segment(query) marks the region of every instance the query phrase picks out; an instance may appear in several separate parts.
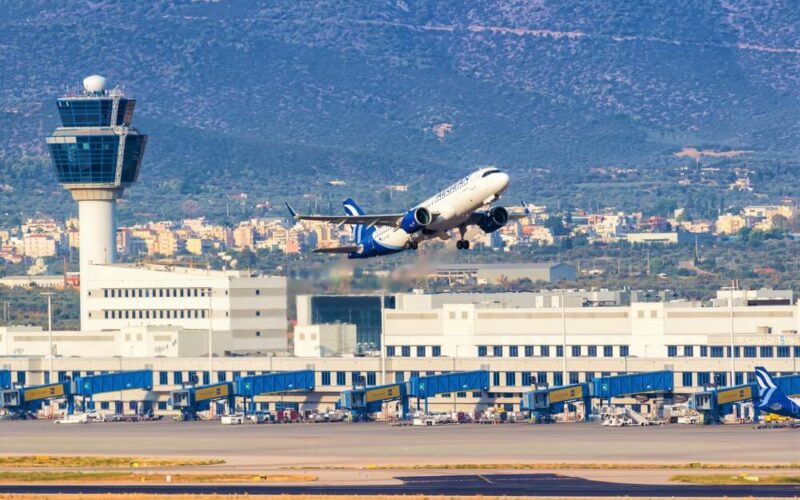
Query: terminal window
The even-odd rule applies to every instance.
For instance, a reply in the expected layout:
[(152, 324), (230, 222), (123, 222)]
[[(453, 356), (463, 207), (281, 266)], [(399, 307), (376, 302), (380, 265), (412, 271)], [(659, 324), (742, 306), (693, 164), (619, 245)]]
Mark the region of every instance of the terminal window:
[(486, 357), (487, 355), (487, 346), (478, 346), (478, 357)]
[(755, 358), (756, 356), (757, 351), (755, 346), (745, 346), (744, 349), (744, 357), (747, 358)]
[(579, 373), (577, 372), (569, 372), (569, 384), (575, 384), (579, 383)]
[(387, 346), (386, 349), (386, 354), (388, 357), (392, 357), (395, 356), (395, 346)]
[(667, 353), (668, 357), (676, 357), (677, 355), (677, 347), (675, 346), (667, 346)]
[(606, 357), (613, 357), (613, 346), (607, 345), (603, 347), (603, 356)]
[(629, 346), (625, 345), (621, 346), (620, 347), (620, 356), (625, 357), (629, 356)]
[(524, 351), (525, 357), (533, 357), (534, 355), (534, 347), (532, 346), (525, 346), (525, 350)]
[(437, 357), (441, 356), (441, 346), (432, 346), (432, 355), (433, 357)]
[(591, 357), (596, 357), (597, 355), (597, 346), (591, 345), (589, 346), (588, 347), (588, 356)]
[(550, 355), (550, 346), (544, 345), (540, 347), (540, 353), (541, 357), (549, 357)]
[(402, 346), (401, 350), (402, 352), (402, 357), (410, 357), (410, 346)]
[(503, 349), (502, 346), (493, 346), (493, 356), (496, 357), (502, 357), (502, 353)]
[(519, 356), (518, 347), (519, 346), (509, 346), (509, 356), (512, 357), (517, 357)]
[(765, 358), (769, 358), (773, 357), (773, 347), (771, 346), (761, 346), (760, 349), (760, 357)]
[(416, 356), (419, 357), (425, 357), (426, 351), (426, 347), (424, 346), (417, 346), (416, 351)]
[(581, 355), (581, 347), (579, 346), (572, 346), (571, 348), (572, 356), (575, 357), (580, 357)]
[(682, 386), (685, 387), (692, 387), (693, 385), (693, 373), (691, 372), (683, 372), (682, 377)]

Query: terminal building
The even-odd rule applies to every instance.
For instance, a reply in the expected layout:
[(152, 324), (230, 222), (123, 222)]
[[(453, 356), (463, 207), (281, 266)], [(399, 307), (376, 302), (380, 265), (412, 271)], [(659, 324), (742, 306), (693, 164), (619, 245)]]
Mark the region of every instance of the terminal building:
[[(211, 362), (210, 375), (203, 334), (190, 337), (179, 350), (157, 353), (136, 343), (168, 338), (168, 327), (133, 327), (119, 332), (117, 351), (95, 348), (100, 342), (79, 341), (80, 332), (55, 335), (59, 343), (53, 363), (53, 375), (49, 375), (45, 332), (32, 333), (0, 328), (0, 369), (12, 370), (15, 382), (38, 383), (106, 371), (150, 369), (157, 373), (153, 390), (146, 393), (125, 393), (131, 402), (147, 398), (161, 411), (166, 411), (170, 392), (191, 380), (218, 382), (253, 374), (314, 369), (316, 388), (311, 393), (257, 398), (262, 409), (273, 408), (278, 401), (304, 409), (333, 409), (341, 393), (361, 380), (368, 385), (408, 381), (411, 377), (481, 369), (490, 371), (492, 389), (489, 393), (465, 392), (436, 396), (430, 400), (430, 410), (473, 410), (498, 405), (517, 410), (521, 396), (535, 386), (556, 386), (586, 382), (602, 376), (663, 370), (675, 372), (675, 393), (691, 394), (711, 385), (731, 385), (751, 382), (754, 367), (761, 365), (780, 375), (796, 373), (800, 350), (800, 305), (760, 305), (747, 297), (751, 292), (735, 291), (733, 308), (723, 302), (639, 302), (617, 306), (562, 306), (556, 302), (542, 308), (518, 303), (520, 294), (470, 294), (468, 303), (462, 294), (398, 294), (395, 309), (384, 308), (384, 349), (362, 356), (352, 350), (354, 326), (342, 324), (309, 325), (298, 330), (320, 335), (298, 343), (295, 355), (274, 353), (234, 356), (216, 355)], [(39, 339), (38, 351), (20, 351), (34, 336)], [(792, 293), (764, 293), (772, 300)], [(731, 296), (729, 291), (719, 291), (717, 299)], [(120, 402), (112, 395), (107, 404)]]
[[(114, 251), (114, 201), (136, 180), (147, 138), (130, 127), (134, 101), (117, 91), (106, 91), (102, 77), (86, 79), (84, 92), (58, 101), (63, 124), (48, 140), (59, 180), (80, 204), (81, 331), (49, 332), (26, 326), (0, 328), (0, 373), (10, 373), (12, 384), (27, 386), (127, 370), (151, 370), (155, 376), (151, 389), (109, 393), (95, 398), (101, 407), (133, 411), (146, 400), (159, 412), (169, 411), (170, 393), (191, 383), (208, 384), (266, 373), (314, 370), (314, 390), (303, 393), (255, 397), (261, 409), (290, 405), (305, 410), (334, 408), (342, 392), (358, 384), (374, 385), (407, 381), (418, 376), (484, 370), (490, 373), (490, 391), (466, 391), (435, 395), (429, 400), (431, 411), (470, 411), (498, 405), (518, 410), (521, 397), (535, 386), (575, 384), (610, 375), (668, 370), (674, 374), (674, 393), (690, 394), (714, 384), (729, 385), (751, 382), (754, 368), (761, 365), (780, 375), (797, 373), (800, 354), (800, 307), (790, 291), (722, 290), (709, 302), (675, 301), (673, 295), (658, 292), (557, 290), (537, 293), (445, 294), (405, 293), (392, 296), (298, 296), (294, 351), (288, 350), (286, 278), (254, 275), (240, 271), (193, 269), (116, 263)], [(443, 268), (454, 279), (497, 280), (498, 274), (512, 280), (526, 276), (533, 281), (575, 281), (575, 268), (565, 265), (521, 266), (502, 264)]]

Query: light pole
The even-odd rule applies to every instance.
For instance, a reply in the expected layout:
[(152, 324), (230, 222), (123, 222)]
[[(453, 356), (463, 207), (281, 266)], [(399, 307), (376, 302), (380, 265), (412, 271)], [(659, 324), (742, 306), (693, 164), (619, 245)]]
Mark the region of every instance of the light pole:
[[(455, 346), (455, 351), (453, 359), (453, 373), (457, 372), (456, 371), (456, 363), (458, 355), (458, 349), (459, 345), (457, 343)], [(453, 393), (453, 397), (454, 413), (457, 413), (457, 391)]]
[(381, 384), (386, 385), (386, 359), (385, 352), (386, 354), (385, 337), (385, 294), (382, 293), (380, 297), (381, 302), (380, 305), (381, 316), (380, 331), (380, 353), (381, 375)]
[(731, 369), (731, 373), (730, 377), (729, 385), (736, 385), (735, 376), (735, 338), (734, 315), (733, 303), (734, 299), (734, 286), (731, 286), (730, 293), (729, 309), (730, 311), (730, 347)]
[(48, 361), (49, 359), (48, 368), (48, 383), (52, 382), (53, 362), (53, 347), (52, 324), (52, 306), (51, 299), (54, 292), (44, 292), (40, 294), (47, 297), (48, 325), (48, 334), (49, 352)]
[(560, 292), (560, 298), (562, 330), (562, 385), (567, 385), (567, 339), (566, 326), (565, 303), (565, 295), (563, 289)]
[(207, 291), (209, 301), (208, 304), (208, 330), (207, 334), (208, 338), (207, 340), (208, 348), (208, 376), (209, 384), (214, 383), (212, 382), (213, 372), (213, 322), (212, 318), (213, 314), (212, 301), (212, 296), (213, 288), (210, 286)]

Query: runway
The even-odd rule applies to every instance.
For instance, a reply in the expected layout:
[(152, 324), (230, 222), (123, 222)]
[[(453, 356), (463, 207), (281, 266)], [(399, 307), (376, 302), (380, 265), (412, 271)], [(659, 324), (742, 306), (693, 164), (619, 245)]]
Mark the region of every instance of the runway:
[(0, 485), (0, 494), (186, 494), (269, 495), (292, 494), (323, 495), (444, 495), (474, 496), (483, 495), (508, 496), (633, 497), (731, 497), (789, 498), (800, 496), (800, 485), (738, 485), (716, 486), (678, 485), (656, 485), (613, 483), (594, 481), (557, 474), (488, 474), (484, 475), (454, 475), (397, 477), (403, 484), (395, 485), (341, 485), (293, 486), (271, 485), (26, 485)]
[(344, 466), (488, 463), (686, 463), (784, 464), (796, 462), (798, 432), (794, 430), (755, 430), (749, 426), (682, 426), (611, 428), (593, 424), (562, 424), (537, 426), (520, 424), (485, 426), (475, 424), (434, 427), (393, 427), (385, 423), (254, 425), (225, 426), (217, 422), (168, 422), (114, 423), (60, 426), (48, 421), (0, 421), (0, 454), (45, 454), (198, 457), (225, 460), (230, 470), (262, 470), (268, 467), (317, 467)]

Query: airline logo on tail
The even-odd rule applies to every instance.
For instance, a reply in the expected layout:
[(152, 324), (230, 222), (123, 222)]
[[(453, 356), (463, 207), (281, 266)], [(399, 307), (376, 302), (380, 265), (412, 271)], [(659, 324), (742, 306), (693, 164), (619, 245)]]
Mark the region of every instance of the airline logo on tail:
[(756, 367), (755, 374), (759, 390), (759, 399), (758, 408), (763, 411), (793, 418), (800, 418), (800, 405), (792, 399), (787, 396), (764, 367)]
[[(343, 201), (343, 206), (346, 214), (350, 216), (356, 216), (365, 215), (365, 213), (357, 203), (351, 198), (349, 198)], [(364, 232), (364, 224), (355, 224), (353, 227), (353, 237), (356, 244), (360, 244), (363, 242)]]

